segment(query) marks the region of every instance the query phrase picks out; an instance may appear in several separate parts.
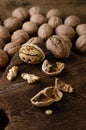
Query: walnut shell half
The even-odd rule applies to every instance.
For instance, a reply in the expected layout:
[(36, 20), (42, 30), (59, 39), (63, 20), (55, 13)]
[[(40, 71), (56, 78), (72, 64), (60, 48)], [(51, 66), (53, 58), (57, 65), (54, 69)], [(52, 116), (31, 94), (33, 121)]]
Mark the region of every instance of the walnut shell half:
[(24, 45), (20, 48), (19, 53), (19, 55), (20, 59), (27, 63), (34, 64), (40, 63), (42, 60), (43, 62), (43, 60), (45, 57), (45, 55), (42, 49), (37, 46), (38, 45), (32, 44), (22, 44)]
[(63, 93), (57, 89), (54, 88), (56, 87), (48, 86), (50, 87), (46, 87), (46, 88), (42, 90), (38, 93), (32, 98), (31, 97), (31, 102), (32, 104), (37, 106), (40, 107), (44, 107), (49, 105), (60, 100), (61, 100), (62, 96), (63, 98)]
[(64, 63), (58, 62), (57, 62), (54, 64), (51, 63), (47, 60), (45, 60), (42, 65), (42, 68), (43, 72), (47, 74), (47, 75), (54, 76), (60, 73), (61, 73), (61, 72), (64, 68)]

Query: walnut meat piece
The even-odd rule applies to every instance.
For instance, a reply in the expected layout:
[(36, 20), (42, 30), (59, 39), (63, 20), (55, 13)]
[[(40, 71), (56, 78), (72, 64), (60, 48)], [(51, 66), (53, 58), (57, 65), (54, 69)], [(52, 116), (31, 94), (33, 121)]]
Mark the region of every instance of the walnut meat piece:
[(52, 9), (48, 11), (46, 15), (47, 20), (48, 19), (53, 16), (55, 16), (60, 17), (62, 14), (60, 10), (56, 9)]
[(81, 52), (85, 52), (86, 54), (86, 33), (85, 35), (81, 35), (77, 40), (75, 44), (76, 48)]
[(52, 28), (49, 24), (45, 23), (41, 25), (38, 30), (38, 36), (42, 38), (44, 40), (45, 40), (50, 37), (53, 33), (53, 29)]
[(5, 45), (6, 44), (4, 40), (0, 38), (0, 49), (2, 49)]
[(53, 35), (52, 37), (48, 38), (48, 40), (46, 42), (46, 48), (57, 58), (65, 58), (69, 57), (70, 53), (71, 45), (72, 44), (70, 39), (69, 38), (65, 36), (61, 36)]
[(36, 106), (41, 107), (45, 107), (51, 105), (53, 103), (61, 100), (63, 96), (62, 92), (55, 88), (55, 87), (50, 86), (48, 87), (47, 87), (39, 92), (33, 97), (31, 99), (31, 103)]
[(22, 21), (24, 21), (28, 19), (29, 17), (28, 11), (24, 8), (20, 7), (16, 8), (12, 13), (12, 17), (15, 17), (21, 20)]
[(41, 14), (42, 13), (40, 7), (36, 6), (35, 7), (31, 7), (29, 10), (30, 17), (31, 16), (35, 14)]
[(41, 14), (34, 14), (36, 15), (32, 15), (30, 19), (30, 21), (38, 25), (39, 26), (46, 22), (46, 18)]
[(47, 75), (54, 76), (58, 75), (60, 72), (61, 74), (61, 72), (64, 68), (65, 67), (64, 63), (58, 62), (57, 62), (54, 64), (51, 63), (47, 60), (45, 60), (42, 65), (42, 68), (43, 72), (47, 74)]
[(76, 16), (72, 15), (70, 16), (69, 16), (65, 19), (64, 24), (71, 26), (74, 28), (79, 24), (80, 24), (80, 18)]
[(79, 36), (86, 34), (86, 24), (80, 24), (76, 27), (76, 31)]
[(52, 16), (48, 21), (48, 24), (53, 28), (55, 28), (59, 25), (63, 23), (62, 19), (61, 18), (56, 16)]
[(7, 54), (4, 50), (0, 49), (0, 68), (2, 68), (6, 66), (9, 61), (9, 59)]
[(75, 35), (75, 31), (74, 30), (71, 26), (67, 25), (59, 25), (56, 29), (55, 31), (57, 35), (63, 35), (67, 36), (72, 39), (73, 39)]
[(45, 55), (41, 48), (40, 49), (37, 45), (33, 44), (22, 44), (24, 45), (20, 48), (19, 52), (19, 56), (21, 60), (27, 63), (34, 64), (40, 63), (40, 62), (44, 60), (45, 56)]
[(10, 57), (14, 56), (15, 53), (18, 52), (21, 46), (18, 42), (18, 41), (14, 42), (11, 42), (5, 45), (4, 50), (4, 51), (8, 52), (7, 53)]
[(25, 43), (29, 38), (29, 34), (25, 31), (21, 29), (14, 31), (12, 35), (11, 36), (11, 41), (13, 42), (17, 41), (21, 44)]
[(7, 74), (7, 79), (10, 81), (16, 77), (18, 72), (18, 66), (12, 66), (14, 67), (10, 68), (8, 73)]
[(37, 82), (40, 78), (40, 77), (33, 74), (23, 73), (22, 72), (21, 76), (25, 81), (26, 79), (28, 83), (31, 84)]
[(22, 27), (23, 30), (30, 34), (36, 33), (38, 29), (38, 28), (37, 24), (30, 22), (25, 22)]
[(60, 80), (61, 79), (55, 78), (55, 88), (57, 88), (59, 90), (66, 92), (72, 93), (74, 89), (71, 87), (71, 85), (65, 83)]
[(0, 27), (0, 38), (4, 40), (6, 42), (8, 42), (10, 39), (10, 33), (9, 32), (5, 27), (1, 26)]

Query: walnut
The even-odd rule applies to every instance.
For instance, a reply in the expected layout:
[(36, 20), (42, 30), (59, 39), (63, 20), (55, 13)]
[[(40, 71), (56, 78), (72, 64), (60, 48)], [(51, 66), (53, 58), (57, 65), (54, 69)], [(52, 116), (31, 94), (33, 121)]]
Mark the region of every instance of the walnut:
[(3, 48), (5, 45), (6, 44), (4, 40), (0, 38), (0, 49), (4, 49)]
[(48, 24), (53, 28), (55, 28), (59, 25), (63, 23), (62, 19), (61, 18), (56, 16), (52, 16), (48, 21)]
[(45, 55), (41, 48), (40, 49), (37, 45), (33, 44), (22, 44), (24, 45), (20, 48), (19, 52), (19, 56), (21, 60), (27, 63), (34, 64), (40, 63), (42, 60), (43, 62), (43, 60), (45, 57)]
[(45, 23), (41, 25), (38, 30), (38, 36), (45, 40), (50, 37), (53, 33), (53, 29), (52, 28), (49, 24)]
[(57, 35), (63, 35), (67, 36), (72, 39), (73, 39), (75, 35), (75, 31), (74, 30), (71, 26), (67, 25), (59, 25), (56, 29), (55, 31)]
[(32, 44), (36, 43), (40, 44), (44, 42), (43, 41), (40, 37), (33, 37), (29, 39), (26, 43), (27, 44)]
[(9, 59), (7, 54), (4, 50), (0, 49), (0, 68), (2, 68), (6, 66), (9, 61)]
[(53, 16), (55, 16), (60, 17), (62, 14), (60, 10), (56, 9), (52, 9), (48, 11), (46, 15), (47, 20), (48, 19)]
[(81, 52), (85, 52), (86, 54), (86, 34), (82, 35), (77, 39), (77, 40), (75, 44), (76, 48)]
[(79, 36), (86, 34), (86, 24), (80, 24), (76, 27), (76, 31)]
[(22, 29), (30, 34), (36, 33), (38, 29), (38, 28), (37, 24), (30, 22), (25, 22), (22, 27)]
[(47, 110), (46, 109), (45, 114), (49, 115), (53, 114), (53, 111), (51, 110)]
[(14, 41), (16, 42), (11, 42), (5, 45), (4, 50), (4, 51), (8, 52), (7, 53), (10, 57), (14, 56), (15, 53), (18, 52), (21, 46), (18, 42), (19, 41)]
[(47, 74), (47, 75), (54, 76), (60, 73), (61, 73), (61, 72), (64, 68), (65, 67), (64, 64), (65, 63), (57, 62), (54, 64), (50, 63), (48, 60), (44, 60), (43, 65), (42, 63), (42, 68), (43, 72)]
[(11, 41), (13, 42), (17, 41), (21, 44), (25, 43), (29, 38), (29, 34), (25, 31), (21, 29), (14, 31), (12, 35), (11, 36)]
[(29, 17), (28, 11), (24, 8), (20, 7), (16, 8), (12, 13), (12, 17), (15, 17), (21, 20), (22, 21), (24, 21), (28, 19)]
[(74, 89), (71, 87), (71, 85), (65, 83), (60, 80), (61, 79), (55, 78), (55, 88), (57, 88), (59, 90), (66, 92), (72, 93)]
[(14, 67), (10, 68), (8, 73), (7, 74), (7, 79), (10, 81), (16, 77), (18, 72), (18, 66), (12, 66)]
[(12, 32), (20, 28), (22, 24), (21, 20), (17, 18), (13, 17), (11, 17), (7, 18), (4, 22), (4, 27), (6, 28), (11, 32)]
[(4, 40), (6, 42), (8, 42), (10, 39), (10, 34), (8, 30), (4, 27), (0, 25), (0, 38)]
[(57, 89), (53, 86), (50, 86), (45, 88), (39, 92), (33, 97), (31, 99), (31, 103), (36, 106), (41, 107), (45, 107), (51, 105), (53, 103), (61, 100), (63, 96), (63, 93)]
[(31, 16), (35, 14), (41, 14), (42, 13), (40, 7), (36, 6), (35, 7), (31, 7), (29, 10), (30, 17)]
[(26, 79), (28, 83), (31, 84), (37, 82), (40, 78), (40, 77), (33, 74), (23, 73), (22, 72), (21, 76), (25, 81)]
[(36, 15), (32, 15), (30, 19), (30, 21), (38, 25), (39, 26), (46, 22), (46, 18), (41, 14), (34, 14)]
[(65, 19), (64, 24), (68, 25), (74, 28), (79, 24), (80, 24), (80, 18), (76, 16), (72, 15), (70, 16), (69, 16)]
[(69, 57), (70, 53), (71, 46), (72, 42), (71, 41), (68, 37), (64, 36), (60, 36), (54, 35), (52, 37), (48, 38), (48, 40), (46, 42), (46, 48), (57, 58), (65, 58)]

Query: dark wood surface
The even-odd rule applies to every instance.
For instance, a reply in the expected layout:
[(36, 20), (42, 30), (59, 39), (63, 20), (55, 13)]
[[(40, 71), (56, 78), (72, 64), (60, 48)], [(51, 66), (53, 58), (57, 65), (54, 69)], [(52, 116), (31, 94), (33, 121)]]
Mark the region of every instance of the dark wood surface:
[[(64, 96), (62, 100), (49, 106), (50, 107), (40, 108), (36, 107), (31, 104), (30, 99), (38, 92), (44, 88), (48, 86), (54, 85), (54, 81), (55, 79), (54, 77), (50, 77), (43, 73), (41, 69), (41, 63), (37, 65), (32, 65), (26, 64), (21, 61), (18, 56), (18, 54), (15, 55), (6, 69), (3, 73), (0, 79), (0, 130), (3, 130), (4, 128), (3, 124), (8, 124), (5, 130), (58, 130), (86, 130), (86, 54), (82, 54), (78, 52), (75, 50), (76, 51), (72, 51), (70, 56), (68, 59), (62, 60), (65, 64), (65, 68), (61, 74), (56, 77), (60, 78), (63, 81), (67, 83), (71, 84), (74, 89), (74, 92), (70, 94), (64, 92)], [(29, 8), (29, 7), (37, 5), (41, 7), (44, 12), (52, 8), (59, 8), (63, 13), (64, 18), (69, 15), (74, 14), (80, 17), (82, 22), (86, 22), (86, 1), (84, 0), (81, 1), (77, 0), (64, 0), (66, 1), (60, 0), (41, 0), (43, 1), (37, 0), (2, 0), (4, 1), (0, 1), (0, 16), (2, 21), (11, 15), (12, 10), (19, 6), (23, 6)], [(34, 73), (34, 74), (38, 75), (42, 78), (41, 79), (38, 83), (30, 85), (25, 81), (20, 76), (22, 72)], [(19, 67), (19, 72), (17, 78), (11, 82), (8, 81), (6, 77), (9, 68), (14, 65), (18, 65)], [(46, 58), (53, 62), (57, 61), (58, 60), (48, 53), (47, 52)], [(45, 114), (45, 109), (51, 109), (53, 110), (53, 114), (49, 116)], [(3, 109), (7, 116), (7, 117), (2, 113)]]

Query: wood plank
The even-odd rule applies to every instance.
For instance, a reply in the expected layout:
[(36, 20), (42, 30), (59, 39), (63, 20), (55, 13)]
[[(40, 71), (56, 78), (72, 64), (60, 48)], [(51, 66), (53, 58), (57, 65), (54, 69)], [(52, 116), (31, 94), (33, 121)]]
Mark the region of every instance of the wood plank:
[[(57, 59), (49, 53), (47, 53), (46, 58), (53, 62), (59, 60), (65, 63), (65, 68), (62, 73), (57, 76), (59, 78), (63, 81), (72, 85), (75, 90), (72, 94), (64, 93), (63, 99), (59, 102), (53, 104), (47, 107), (41, 108), (36, 107), (31, 104), (30, 99), (38, 92), (44, 88), (48, 86), (54, 85), (55, 77), (50, 77), (43, 73), (41, 67), (42, 63), (35, 65), (30, 65), (22, 62), (19, 57), (17, 53), (12, 59), (10, 63), (3, 74), (0, 80), (0, 110), (3, 109), (6, 113), (9, 119), (9, 123), (5, 129), (6, 130), (59, 130), (85, 130), (86, 128), (86, 54), (82, 54), (78, 52), (75, 50), (73, 50), (69, 58), (63, 60)], [(29, 8), (36, 5), (41, 7), (45, 13), (46, 12), (52, 8), (59, 8), (63, 13), (64, 17), (65, 17), (71, 14), (75, 14), (81, 18), (81, 22), (86, 22), (86, 1), (84, 0), (80, 1), (76, 0), (64, 0), (66, 1), (60, 0), (41, 0), (43, 1), (37, 0), (14, 0), (16, 1), (10, 0), (2, 0), (4, 1), (0, 1), (0, 16), (2, 21), (11, 15), (12, 9), (13, 11), (16, 7), (23, 6)], [(25, 81), (20, 76), (22, 72), (34, 73), (35, 74), (41, 77), (40, 81), (38, 83), (34, 84), (29, 84)], [(13, 66), (14, 65), (18, 65), (19, 67), (19, 72), (17, 78), (10, 82), (6, 79), (7, 73), (9, 68)], [(45, 114), (45, 109), (51, 109), (53, 110), (53, 114), (49, 116)], [(5, 128), (2, 128), (0, 123), (0, 130), (2, 130)]]

